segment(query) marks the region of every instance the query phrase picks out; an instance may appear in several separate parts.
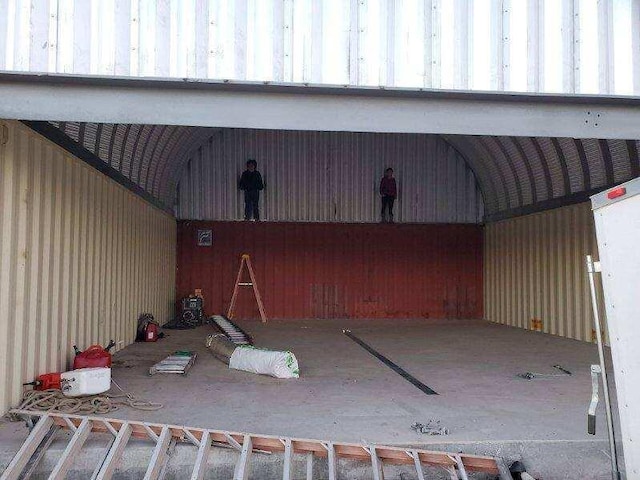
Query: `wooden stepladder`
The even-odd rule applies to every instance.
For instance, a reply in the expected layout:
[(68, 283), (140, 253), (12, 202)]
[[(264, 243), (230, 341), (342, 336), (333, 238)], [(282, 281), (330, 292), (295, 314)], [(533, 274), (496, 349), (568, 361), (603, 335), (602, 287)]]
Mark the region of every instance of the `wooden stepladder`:
[[(227, 316), (231, 320), (233, 317), (234, 309), (236, 304), (239, 288), (248, 286), (252, 287), (259, 310), (262, 322), (263, 323), (267, 323), (267, 318), (257, 284), (256, 279), (249, 254), (242, 254), (240, 265), (238, 272), (230, 304), (228, 309)], [(250, 282), (242, 282), (242, 276), (245, 265), (249, 273), (250, 278)]]

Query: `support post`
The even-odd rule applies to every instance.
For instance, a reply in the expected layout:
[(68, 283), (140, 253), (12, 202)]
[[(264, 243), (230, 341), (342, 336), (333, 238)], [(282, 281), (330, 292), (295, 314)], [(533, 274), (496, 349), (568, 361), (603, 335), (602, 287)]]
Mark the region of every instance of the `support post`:
[(382, 462), (377, 455), (375, 446), (370, 446), (370, 452), (373, 474), (373, 480), (384, 480), (384, 475)]
[(308, 452), (306, 456), (307, 460), (306, 467), (306, 480), (313, 480), (313, 454), (312, 452)]
[(151, 459), (144, 477), (144, 480), (156, 480), (158, 477), (167, 459), (167, 453), (172, 436), (171, 431), (168, 426), (164, 426), (160, 434), (153, 452)]
[(285, 450), (284, 451), (284, 461), (283, 476), (283, 480), (291, 480), (292, 476), (292, 443), (290, 438), (286, 438), (284, 441)]
[(115, 471), (118, 462), (125, 448), (132, 433), (132, 427), (127, 421), (121, 425), (113, 444), (95, 480), (109, 480)]
[(330, 442), (325, 445), (328, 455), (328, 468), (329, 480), (337, 480), (337, 467), (335, 449), (333, 443)]
[(249, 476), (251, 453), (252, 455), (252, 441), (250, 435), (245, 435), (240, 456), (237, 462), (235, 469), (234, 476), (234, 480), (247, 480)]
[(211, 439), (209, 431), (205, 431), (202, 435), (197, 455), (196, 457), (194, 469), (191, 476), (191, 480), (203, 480), (205, 472), (208, 458), (211, 447)]
[(93, 423), (88, 418), (84, 418), (76, 430), (49, 477), (50, 480), (60, 480), (64, 479), (76, 456), (80, 451), (92, 430)]
[(418, 478), (418, 480), (425, 480), (421, 461), (420, 460), (418, 452), (412, 451), (414, 452), (409, 452), (410, 456), (412, 457), (414, 461), (414, 465), (416, 469), (416, 473)]
[(466, 470), (463, 462), (461, 457), (459, 455), (455, 455), (455, 460), (457, 465), (458, 473), (460, 480), (468, 480), (468, 478)]
[(49, 415), (44, 415), (37, 423), (21, 447), (3, 473), (2, 480), (11, 480), (18, 479), (25, 466), (53, 425), (53, 420)]

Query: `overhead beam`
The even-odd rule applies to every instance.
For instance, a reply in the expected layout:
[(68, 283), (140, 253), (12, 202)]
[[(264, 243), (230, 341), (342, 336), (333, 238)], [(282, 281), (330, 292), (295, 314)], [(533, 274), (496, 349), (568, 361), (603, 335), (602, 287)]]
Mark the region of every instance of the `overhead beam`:
[(640, 98), (625, 97), (541, 95), (368, 88), (268, 85), (253, 83), (237, 83), (84, 77), (42, 76), (0, 73), (0, 118), (8, 119), (179, 125), (243, 128), (303, 130), (524, 136), (624, 139), (638, 138), (637, 126), (640, 122)]
[(532, 214), (543, 211), (586, 202), (589, 201), (591, 196), (601, 192), (609, 187), (600, 187), (586, 191), (573, 193), (572, 194), (541, 201), (537, 203), (523, 206), (501, 211), (494, 213), (485, 215), (484, 222), (487, 223), (499, 221), (515, 217)]

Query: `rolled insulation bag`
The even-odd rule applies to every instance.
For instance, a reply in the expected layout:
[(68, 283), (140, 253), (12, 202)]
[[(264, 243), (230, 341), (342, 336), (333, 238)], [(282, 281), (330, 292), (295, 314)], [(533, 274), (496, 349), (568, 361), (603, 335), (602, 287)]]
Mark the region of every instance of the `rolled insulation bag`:
[(278, 378), (299, 378), (299, 369), (297, 360), (294, 354), (288, 351), (274, 351), (256, 348), (252, 346), (240, 346), (235, 349), (230, 359), (229, 366), (231, 368), (259, 374), (268, 375)]
[(207, 337), (206, 345), (213, 355), (220, 360), (229, 365), (230, 368), (245, 371), (252, 373), (267, 375), (279, 378), (299, 378), (299, 369), (297, 360), (294, 354), (288, 351), (275, 351), (256, 348), (252, 346), (237, 346), (232, 342), (224, 334), (212, 334)]

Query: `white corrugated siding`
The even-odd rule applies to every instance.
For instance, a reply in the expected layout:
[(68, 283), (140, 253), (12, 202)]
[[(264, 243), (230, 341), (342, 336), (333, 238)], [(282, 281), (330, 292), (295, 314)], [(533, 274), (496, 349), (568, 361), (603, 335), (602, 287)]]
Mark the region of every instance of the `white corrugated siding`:
[(255, 158), (266, 185), (260, 204), (264, 219), (274, 221), (348, 222), (376, 222), (380, 220), (379, 182), (386, 167), (394, 168), (399, 194), (394, 211), (397, 222), (479, 223), (483, 215), (482, 198), (473, 173), (457, 152), (438, 136), (422, 135), (224, 129), (213, 134), (203, 145), (192, 152), (179, 183), (177, 217), (183, 219), (212, 220), (235, 220), (243, 217), (243, 197), (236, 184), (248, 158)]
[(593, 216), (589, 202), (488, 224), (485, 228), (484, 257), (484, 280), (485, 316), (487, 320), (517, 327), (532, 329), (531, 319), (542, 319), (544, 332), (585, 341), (592, 341), (592, 311), (584, 256), (590, 254), (598, 258)]
[(141, 312), (151, 312), (163, 322), (172, 315), (175, 292), (175, 264), (176, 224), (174, 219), (17, 122), (1, 122), (0, 130), (0, 414), (21, 398), (22, 383), (33, 380), (37, 374), (68, 369), (72, 354), (72, 345), (77, 344), (82, 349), (94, 343), (105, 344), (113, 338), (120, 348), (134, 341), (137, 317)]
[(636, 48), (640, 30), (637, 0), (333, 0), (0, 0), (0, 70), (148, 77), (197, 78), (397, 87), (520, 91), (640, 94), (640, 49)]

